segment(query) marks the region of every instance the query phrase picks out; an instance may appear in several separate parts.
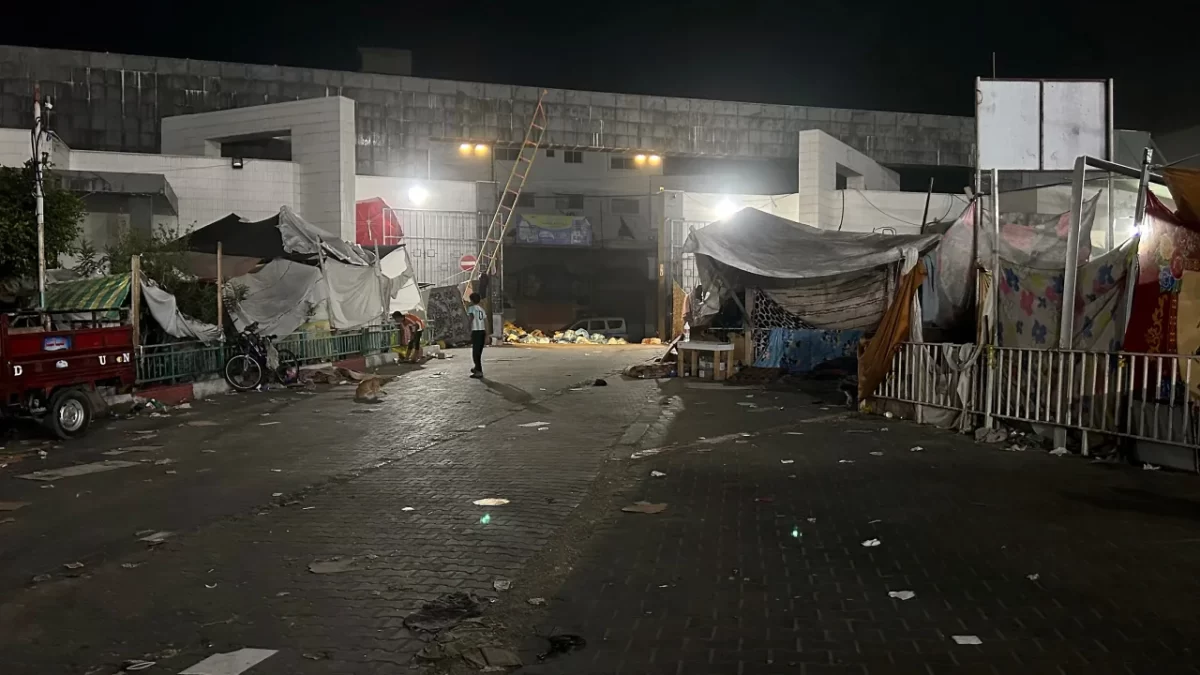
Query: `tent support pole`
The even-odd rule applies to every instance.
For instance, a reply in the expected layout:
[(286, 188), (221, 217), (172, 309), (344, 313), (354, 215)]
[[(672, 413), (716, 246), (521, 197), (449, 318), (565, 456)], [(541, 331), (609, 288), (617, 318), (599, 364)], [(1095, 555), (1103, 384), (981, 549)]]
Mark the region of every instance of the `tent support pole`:
[(216, 323), (220, 335), (223, 339), (224, 335), (223, 324), (223, 270), (222, 266), (223, 250), (223, 244), (219, 240), (217, 244), (216, 263), (216, 308), (217, 312)]
[(140, 256), (134, 254), (131, 258), (130, 281), (131, 303), (130, 318), (132, 329), (132, 343), (135, 353), (138, 351), (140, 340), (140, 302), (141, 298), (140, 277)]

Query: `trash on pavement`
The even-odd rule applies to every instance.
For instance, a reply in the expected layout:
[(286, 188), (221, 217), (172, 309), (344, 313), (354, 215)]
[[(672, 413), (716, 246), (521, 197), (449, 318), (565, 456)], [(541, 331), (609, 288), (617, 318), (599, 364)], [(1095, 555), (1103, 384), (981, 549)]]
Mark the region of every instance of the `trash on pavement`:
[(161, 544), (174, 533), (167, 531), (158, 531), (145, 536), (140, 537), (139, 540), (154, 545)]
[(501, 591), (501, 592), (510, 590), (512, 586), (512, 581), (507, 579), (498, 579), (493, 582), (493, 588), (497, 591)]
[(126, 562), (121, 565), (122, 568), (127, 569), (133, 569), (139, 567), (141, 563)]
[(1049, 450), (1049, 454), (1056, 456), (1063, 456), (1068, 454), (1070, 452), (1064, 447), (1057, 447), (1050, 451)]
[(658, 478), (666, 477), (667, 474), (663, 472), (657, 471), (651, 471), (650, 474), (651, 477)]
[(526, 423), (517, 425), (518, 427), (525, 428), (537, 428), (545, 426), (549, 426), (549, 422), (536, 421), (534, 422)]
[(469, 618), (477, 617), (483, 614), (484, 606), (478, 597), (473, 594), (461, 592), (455, 592), (443, 595), (423, 605), (421, 609), (404, 618), (403, 624), (408, 630), (432, 633), (437, 633), (445, 629), (456, 625)]
[(869, 455), (876, 456), (883, 456), (884, 454), (883, 452), (879, 451), (873, 451), (868, 453)]
[(272, 493), (272, 497), (279, 497), (283, 496), (284, 493), (280, 492), (274, 492), (276, 493)]
[(1040, 577), (1041, 576), (1037, 573), (1033, 573), (1026, 576), (1031, 581), (1037, 581)]
[(195, 420), (185, 423), (189, 426), (198, 427), (203, 427), (218, 426), (217, 422), (209, 420)]
[(33, 577), (31, 581), (34, 583), (41, 583), (52, 579), (51, 575), (47, 574), (40, 574)]
[(907, 600), (911, 599), (915, 597), (915, 593), (909, 590), (904, 590), (900, 591), (891, 591), (888, 593), (889, 597), (901, 600)]
[(473, 504), (479, 506), (497, 506), (506, 505), (510, 503), (508, 499), (500, 498), (485, 498), (473, 501)]
[(785, 465), (794, 463), (794, 460), (790, 459), (783, 459), (785, 460), (780, 460), (781, 464), (785, 464)]
[(1146, 471), (1158, 471), (1161, 467), (1147, 463), (1144, 463), (1142, 469)]
[(37, 453), (40, 459), (45, 459), (48, 457), (48, 453), (44, 450), (38, 450)]
[(537, 655), (537, 659), (540, 661), (550, 657), (571, 652), (586, 647), (587, 642), (582, 636), (571, 634), (556, 634), (548, 637), (549, 647), (548, 651)]
[(527, 603), (532, 606), (545, 606), (547, 603), (546, 599), (541, 597), (532, 597), (527, 599)]
[(844, 459), (840, 459), (838, 463), (843, 464), (851, 464), (855, 463), (855, 460)]
[(103, 461), (77, 465), (51, 470), (43, 470), (17, 476), (23, 479), (49, 482), (65, 478), (91, 474), (129, 467), (138, 466), (137, 462), (113, 460), (105, 460)]
[(309, 564), (308, 568), (311, 573), (318, 574), (330, 574), (346, 572), (355, 568), (357, 562), (356, 558), (350, 557), (324, 561), (316, 561)]
[(666, 509), (668, 505), (665, 503), (652, 503), (644, 501), (638, 501), (633, 504), (621, 508), (622, 512), (633, 513), (655, 514), (660, 513)]
[(136, 659), (132, 659), (124, 661), (120, 669), (124, 672), (133, 672), (147, 669), (155, 665), (156, 661), (151, 661)]
[(0, 511), (14, 511), (26, 506), (30, 505), (30, 502), (6, 501), (0, 501)]
[(808, 519), (807, 517), (807, 522), (811, 523), (815, 523), (817, 522), (817, 518), (813, 517), (809, 517)]
[(184, 410), (192, 408), (191, 404), (187, 402), (185, 402), (175, 406), (175, 409), (179, 410), (180, 409)]
[(639, 459), (655, 455), (661, 453), (665, 448), (660, 447), (658, 448), (654, 448), (639, 450), (631, 454), (630, 459)]
[(414, 511), (414, 507), (408, 506), (401, 508), (401, 511), (407, 512)]
[(206, 588), (211, 590), (217, 588), (218, 584), (214, 583), (212, 584), (205, 584)]
[(801, 432), (789, 431), (791, 432), (786, 432), (786, 435), (805, 435), (803, 434), (805, 433)]
[(755, 403), (751, 402), (737, 402), (738, 407), (739, 406), (748, 407), (752, 408), (757, 407)]
[(7, 518), (0, 519), (0, 525), (5, 524), (16, 522), (17, 522), (17, 519), (13, 517), (5, 517)]
[(865, 434), (872, 433), (871, 430), (855, 429), (849, 429), (844, 431), (844, 433), (853, 434)]
[(174, 463), (175, 460), (170, 458), (166, 458), (157, 460), (152, 463), (155, 465), (168, 465)]
[(862, 542), (862, 547), (878, 547), (881, 543), (879, 539), (869, 539)]
[(925, 450), (922, 446), (912, 446), (914, 447), (910, 448), (910, 452), (920, 452)]
[(976, 635), (956, 635), (951, 637), (954, 641), (954, 642), (960, 645), (981, 645), (982, 641)]
[(84, 567), (84, 563), (78, 562), (70, 562), (72, 563), (67, 563), (62, 566), (65, 568), (71, 570), (80, 569)]
[(277, 421), (269, 421), (267, 422), (262, 422), (258, 425), (261, 426), (269, 426), (281, 424)]
[(239, 675), (277, 653), (277, 650), (244, 648), (233, 652), (214, 654), (179, 673), (179, 675)]

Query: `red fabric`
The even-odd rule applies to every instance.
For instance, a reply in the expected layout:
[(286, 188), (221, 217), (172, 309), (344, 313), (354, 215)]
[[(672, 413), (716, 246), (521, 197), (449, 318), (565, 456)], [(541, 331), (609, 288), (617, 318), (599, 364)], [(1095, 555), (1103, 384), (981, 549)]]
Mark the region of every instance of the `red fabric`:
[(355, 243), (368, 248), (376, 244), (383, 245), (399, 244), (403, 234), (398, 218), (381, 197), (356, 202), (356, 238)]
[(1134, 292), (1124, 349), (1134, 352), (1177, 354), (1177, 301), (1184, 270), (1200, 271), (1200, 224), (1183, 221), (1158, 200), (1152, 193), (1148, 193), (1146, 217), (1143, 223), (1138, 252), (1139, 272)]

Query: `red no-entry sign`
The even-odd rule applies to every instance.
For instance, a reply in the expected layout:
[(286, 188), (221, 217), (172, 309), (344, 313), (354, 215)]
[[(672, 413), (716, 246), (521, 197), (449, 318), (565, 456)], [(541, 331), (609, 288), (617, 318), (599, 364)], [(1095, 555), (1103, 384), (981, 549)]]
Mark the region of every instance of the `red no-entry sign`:
[(473, 270), (476, 266), (476, 256), (472, 254), (465, 254), (459, 259), (460, 270), (467, 271)]

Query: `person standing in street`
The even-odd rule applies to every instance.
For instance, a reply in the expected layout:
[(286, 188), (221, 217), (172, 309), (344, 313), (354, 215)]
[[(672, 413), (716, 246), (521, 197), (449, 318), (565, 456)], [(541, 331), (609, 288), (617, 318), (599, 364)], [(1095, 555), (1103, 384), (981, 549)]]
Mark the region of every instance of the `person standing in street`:
[(472, 352), (474, 366), (471, 372), (471, 377), (477, 379), (483, 379), (482, 354), (486, 338), (486, 311), (479, 305), (481, 299), (479, 293), (473, 293), (469, 296), (470, 304), (467, 311), (471, 326)]

